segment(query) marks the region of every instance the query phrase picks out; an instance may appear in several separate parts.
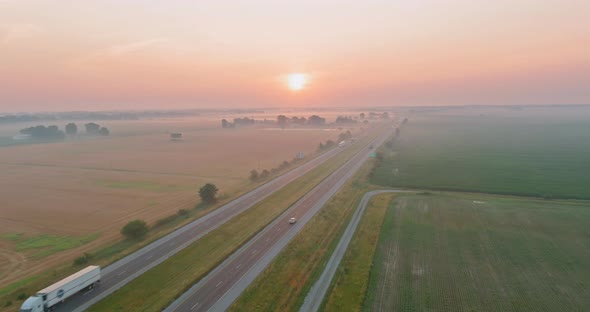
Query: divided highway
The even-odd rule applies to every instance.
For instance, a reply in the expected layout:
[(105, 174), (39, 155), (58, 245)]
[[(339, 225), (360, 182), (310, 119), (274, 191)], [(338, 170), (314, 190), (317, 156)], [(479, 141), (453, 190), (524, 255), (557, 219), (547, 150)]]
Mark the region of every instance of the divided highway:
[[(174, 302), (165, 311), (225, 311), (245, 289), (264, 269), (272, 260), (342, 186), (363, 164), (369, 157), (370, 152), (366, 147), (362, 150), (318, 185), (262, 231)], [(386, 140), (390, 133), (386, 131), (371, 143), (377, 147)], [(298, 217), (298, 222), (291, 226), (287, 221), (292, 217)]]
[(316, 167), (343, 150), (336, 148), (282, 175), (246, 194), (152, 243), (103, 269), (101, 282), (96, 288), (86, 293), (77, 294), (58, 306), (55, 311), (83, 311), (155, 266), (159, 264), (237, 215), (248, 209), (288, 184)]

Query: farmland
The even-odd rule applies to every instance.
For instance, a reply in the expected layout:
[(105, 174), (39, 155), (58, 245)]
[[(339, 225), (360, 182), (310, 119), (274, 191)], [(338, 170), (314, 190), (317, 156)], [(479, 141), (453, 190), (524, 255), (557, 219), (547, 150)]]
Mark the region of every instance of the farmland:
[(586, 311), (589, 304), (590, 256), (590, 204), (586, 202), (536, 200), (473, 194), (467, 195), (433, 194), (398, 196), (387, 213), (382, 228), (370, 275), (369, 286), (363, 310), (368, 311)]
[(458, 109), (408, 113), (409, 121), (403, 128), (399, 137), (395, 141), (392, 148), (383, 151), (384, 157), (380, 167), (376, 169), (371, 183), (387, 186), (477, 192), (557, 198), (590, 199), (590, 168), (588, 161), (590, 154), (590, 107), (574, 108), (524, 108), (519, 110), (502, 108), (488, 109)]
[[(95, 139), (74, 139), (56, 143), (20, 145), (1, 147), (0, 170), (3, 175), (0, 183), (0, 286), (42, 272), (51, 267), (69, 262), (84, 252), (96, 250), (120, 239), (119, 229), (128, 221), (137, 218), (146, 220), (150, 224), (181, 209), (192, 209), (198, 202), (197, 189), (205, 183), (215, 183), (219, 188), (222, 201), (244, 192), (255, 185), (247, 179), (251, 169), (270, 169), (285, 161), (291, 161), (296, 153), (302, 151), (308, 156), (313, 154), (320, 142), (336, 138), (341, 129), (311, 129), (307, 131), (270, 131), (255, 127), (236, 129), (219, 129), (219, 118), (204, 117), (188, 120), (155, 120), (103, 122), (113, 131), (111, 137)], [(169, 131), (183, 131), (183, 141), (174, 142), (169, 140)], [(15, 130), (3, 128), (7, 132)]]

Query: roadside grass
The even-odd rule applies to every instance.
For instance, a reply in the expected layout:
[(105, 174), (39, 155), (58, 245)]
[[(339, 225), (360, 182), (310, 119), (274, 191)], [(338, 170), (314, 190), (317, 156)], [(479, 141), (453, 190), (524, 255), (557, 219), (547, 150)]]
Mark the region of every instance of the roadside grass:
[(211, 232), (169, 259), (145, 273), (103, 300), (91, 307), (88, 311), (127, 311), (131, 305), (135, 310), (148, 311), (160, 311), (204, 276), (273, 220), (345, 162), (353, 155), (366, 145), (359, 143), (293, 182), (245, 212), (235, 217), (215, 230)]
[(372, 198), (343, 258), (331, 284), (331, 288), (327, 293), (326, 297), (320, 310), (337, 312), (344, 311), (360, 311), (365, 297), (369, 279), (369, 274), (384, 218), (386, 211), (391, 208), (392, 202), (395, 194), (380, 194)]
[(410, 118), (391, 148), (382, 149), (383, 160), (375, 171), (371, 182), (382, 186), (455, 191), (482, 192), (497, 194), (554, 198), (590, 199), (590, 167), (587, 162), (590, 157), (590, 122), (569, 116), (537, 116), (533, 113), (518, 117), (510, 116), (450, 116), (425, 114)]
[(590, 227), (590, 201), (551, 201), (473, 194), (441, 194), (437, 195), (405, 195), (395, 198), (395, 207), (387, 212), (381, 232), (371, 271), (364, 311), (388, 311), (394, 309), (401, 311), (585, 311), (590, 304), (590, 292), (587, 284), (590, 279)]
[(321, 274), (325, 265), (329, 258), (363, 194), (369, 190), (368, 184), (360, 182), (370, 171), (371, 164), (365, 164), (357, 174), (349, 181), (343, 187), (310, 221), (301, 231), (279, 254), (232, 305), (228, 311), (297, 311), (313, 283)]

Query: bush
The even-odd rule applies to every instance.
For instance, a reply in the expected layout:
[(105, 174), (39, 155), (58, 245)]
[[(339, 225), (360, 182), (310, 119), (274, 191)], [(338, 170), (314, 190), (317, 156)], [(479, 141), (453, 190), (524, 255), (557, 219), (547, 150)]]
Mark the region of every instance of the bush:
[(87, 264), (92, 257), (92, 255), (88, 253), (84, 253), (83, 255), (79, 257), (74, 260), (74, 265), (82, 265)]
[(141, 220), (133, 220), (126, 224), (121, 230), (121, 234), (130, 239), (134, 239), (139, 240), (144, 239), (149, 230), (147, 225), (145, 221)]
[(189, 215), (189, 211), (185, 209), (179, 209), (177, 213), (179, 216), (184, 217), (188, 216)]
[(27, 297), (28, 296), (24, 293), (20, 293), (17, 297), (18, 300), (25, 300)]

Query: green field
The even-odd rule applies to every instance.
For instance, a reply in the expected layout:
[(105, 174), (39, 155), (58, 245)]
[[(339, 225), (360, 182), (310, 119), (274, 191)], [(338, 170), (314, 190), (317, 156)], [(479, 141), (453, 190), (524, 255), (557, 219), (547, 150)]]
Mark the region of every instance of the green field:
[(587, 116), (590, 109), (539, 110), (506, 112), (495, 110), (488, 114), (483, 110), (442, 114), (427, 113), (411, 115), (391, 148), (382, 150), (383, 160), (373, 176), (371, 183), (386, 186), (477, 192), (558, 198), (590, 199), (590, 120)]
[(370, 275), (369, 286), (363, 309), (367, 311), (587, 311), (590, 299), (590, 202), (552, 201), (480, 195), (444, 195), (409, 195), (396, 197), (394, 206), (387, 211)]

